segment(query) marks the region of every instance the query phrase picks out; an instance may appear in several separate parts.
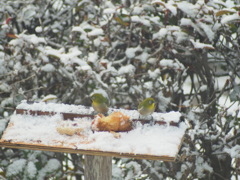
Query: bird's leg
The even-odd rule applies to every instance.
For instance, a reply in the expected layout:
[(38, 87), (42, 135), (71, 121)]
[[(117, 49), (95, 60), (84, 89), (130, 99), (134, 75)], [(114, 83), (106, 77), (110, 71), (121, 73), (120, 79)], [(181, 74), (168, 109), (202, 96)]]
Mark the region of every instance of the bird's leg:
[(151, 117), (150, 124), (152, 127), (155, 123), (155, 121), (152, 114)]
[(97, 114), (95, 113), (97, 112), (93, 111), (92, 110), (91, 115), (95, 116)]

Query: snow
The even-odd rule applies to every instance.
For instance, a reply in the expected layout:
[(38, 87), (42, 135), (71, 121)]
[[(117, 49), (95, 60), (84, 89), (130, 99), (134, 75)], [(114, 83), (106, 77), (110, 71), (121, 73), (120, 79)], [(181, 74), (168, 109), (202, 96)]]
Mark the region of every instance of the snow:
[(160, 38), (160, 39), (166, 36), (168, 32), (169, 31), (165, 28), (161, 28), (158, 33), (153, 34), (153, 39)]
[(138, 46), (134, 48), (127, 48), (125, 53), (128, 58), (134, 58), (135, 57), (135, 53), (138, 51), (142, 51), (142, 48), (139, 46)]
[(55, 68), (52, 64), (48, 63), (49, 64), (45, 64), (45, 65), (41, 67), (41, 70), (47, 72), (54, 72), (55, 70)]
[(46, 42), (44, 38), (42, 37), (37, 37), (35, 34), (29, 35), (24, 34), (24, 31), (23, 33), (18, 35), (18, 38), (11, 40), (9, 43), (10, 46), (17, 46), (21, 45), (25, 43), (30, 43), (34, 45), (39, 45), (39, 43), (43, 43), (45, 44)]
[(17, 106), (18, 109), (38, 110), (44, 111), (53, 112), (53, 111), (57, 113), (63, 112), (68, 113), (73, 113), (86, 114), (90, 114), (94, 112), (93, 108), (88, 108), (84, 106), (78, 105), (79, 106), (73, 105), (62, 104), (50, 103), (40, 102), (38, 103), (28, 104), (26, 100), (23, 100), (22, 103)]
[(43, 30), (41, 26), (37, 26), (35, 29), (35, 30), (37, 33), (41, 33)]
[(195, 171), (197, 174), (199, 178), (205, 177), (204, 176), (204, 171), (207, 170), (211, 172), (213, 172), (213, 168), (208, 164), (206, 164), (208, 163), (203, 161), (205, 160), (201, 157), (197, 157), (196, 161), (195, 164), (196, 162), (196, 167)]
[(198, 11), (198, 7), (197, 3), (196, 5), (194, 5), (188, 2), (184, 1), (181, 1), (177, 3), (177, 6), (178, 8), (189, 16), (193, 18), (195, 18), (195, 17), (197, 14), (199, 10)]
[(0, 87), (1, 92), (7, 92), (11, 91), (11, 89), (12, 87), (6, 83), (5, 82), (1, 82)]
[(160, 76), (161, 72), (160, 74), (160, 69), (157, 69), (153, 70), (148, 70), (148, 72), (149, 76), (153, 79), (155, 79)]
[(203, 85), (199, 88), (199, 92), (200, 91), (202, 92), (207, 91), (207, 85)]
[(160, 59), (159, 65), (163, 68), (171, 68), (177, 70), (184, 70), (184, 65), (177, 60), (178, 59), (173, 60), (169, 59), (162, 59), (161, 61)]
[(214, 49), (214, 47), (212, 45), (203, 43), (197, 42), (192, 39), (189, 40), (192, 42), (192, 43), (194, 47), (194, 48), (199, 49), (207, 48), (208, 49)]
[(28, 162), (26, 169), (29, 177), (31, 178), (35, 178), (37, 173), (37, 169), (34, 163), (35, 162), (29, 161), (31, 162)]
[(136, 57), (136, 59), (142, 60), (141, 61), (142, 63), (146, 63), (149, 56), (150, 55), (146, 52), (143, 52), (143, 53)]
[(177, 11), (176, 4), (174, 1), (171, 0), (167, 2), (169, 3), (164, 3), (164, 2), (160, 0), (156, 0), (151, 3), (153, 4), (159, 4), (166, 8), (167, 9), (175, 16), (177, 15)]
[[(17, 106), (17, 109), (24, 109), (36, 111), (37, 110), (43, 111), (60, 113), (63, 112), (67, 113), (86, 114), (92, 114), (94, 113), (94, 109), (92, 107), (88, 107), (80, 105), (71, 105), (65, 104), (49, 103), (41, 102), (30, 104), (25, 100), (23, 100), (22, 103)], [(155, 121), (164, 121), (168, 123), (173, 122), (178, 122), (181, 116), (181, 112), (178, 112), (173, 111), (166, 113), (162, 113), (154, 112), (152, 115)], [(141, 116), (140, 115), (137, 110), (129, 110), (121, 109), (109, 108), (109, 112), (107, 113), (111, 113), (115, 111), (119, 111), (130, 117), (130, 119), (137, 119)], [(97, 89), (91, 94), (97, 93), (101, 93), (105, 97), (109, 99), (108, 95), (105, 90), (101, 89)], [(53, 95), (49, 95), (54, 97), (56, 97)]]
[[(76, 118), (72, 121), (67, 120), (63, 120), (62, 115), (58, 113), (58, 114), (51, 116), (37, 116), (14, 114), (11, 116), (10, 125), (5, 132), (2, 139), (6, 141), (11, 140), (12, 143), (16, 143), (20, 142), (38, 144), (49, 146), (62, 146), (68, 148), (86, 150), (94, 150), (124, 153), (141, 154), (176, 157), (175, 156), (178, 152), (181, 141), (187, 127), (186, 127), (185, 123), (180, 123), (178, 127), (168, 125), (170, 124), (162, 125), (156, 125), (152, 126), (148, 124), (143, 125), (138, 122), (134, 125), (134, 129), (128, 132), (123, 132), (119, 133), (121, 137), (116, 139), (110, 132), (93, 132), (90, 127), (91, 125), (92, 119), (86, 117), (84, 118)], [(87, 113), (92, 112), (92, 108), (89, 109), (82, 106), (48, 103), (36, 103), (29, 105), (25, 102), (23, 102), (17, 108), (25, 108), (33, 110), (52, 111), (62, 112)], [(155, 119), (168, 122), (174, 121), (178, 122), (181, 115), (179, 112), (159, 113), (154, 112), (152, 116)], [(81, 135), (76, 135), (70, 136), (58, 133), (57, 128), (65, 125), (69, 127), (74, 125), (81, 129), (82, 127)], [(123, 109), (119, 110), (132, 118), (139, 118), (139, 113), (135, 110), (130, 111)], [(116, 111), (116, 109), (110, 109), (110, 111)]]
[(97, 63), (96, 62), (99, 58), (97, 52), (89, 52), (88, 55), (88, 61), (93, 63)]
[(146, 26), (150, 26), (150, 21), (145, 19), (142, 18), (144, 17), (136, 16), (131, 16), (131, 21), (134, 22), (138, 22), (144, 24)]
[(159, 17), (149, 17), (148, 16), (149, 20), (158, 25), (162, 25), (162, 24)]
[(133, 8), (132, 14), (136, 15), (140, 15), (142, 13), (143, 9), (143, 7), (139, 7), (137, 6)]
[(240, 156), (239, 154), (240, 150), (240, 145), (235, 145), (234, 147), (228, 148), (230, 147), (225, 147), (223, 151), (230, 155), (232, 158), (239, 158)]
[(186, 18), (182, 18), (180, 22), (180, 25), (183, 26), (191, 26), (193, 24), (191, 20), (191, 19)]
[(116, 10), (112, 8), (107, 8), (103, 10), (103, 14), (112, 14), (116, 12)]
[[(66, 65), (70, 65), (75, 63), (79, 65), (80, 67), (83, 66), (89, 66), (85, 60), (79, 58), (79, 56), (83, 53), (77, 48), (79, 47), (73, 47), (69, 48), (68, 52), (66, 54), (64, 48), (61, 48), (57, 50), (50, 47), (44, 47), (46, 48), (41, 50), (44, 54), (56, 57), (58, 57), (62, 63)], [(53, 70), (53, 67), (51, 67), (49, 65), (46, 67), (44, 67), (44, 70)]]
[(97, 36), (105, 34), (104, 33), (102, 29), (96, 29), (98, 28), (95, 29), (88, 33), (88, 36)]
[(57, 159), (50, 159), (44, 167), (44, 168), (41, 169), (38, 174), (38, 179), (44, 179), (44, 178), (46, 175), (47, 174), (51, 173), (58, 170), (59, 168), (60, 170), (61, 164)]
[(119, 68), (118, 72), (120, 75), (127, 74), (134, 75), (136, 68), (136, 67), (131, 64), (128, 64), (128, 65), (120, 67), (120, 70)]
[(237, 20), (239, 21), (240, 19), (240, 17), (238, 13), (237, 13), (230, 15), (226, 16), (221, 19), (221, 23), (224, 24), (234, 21), (238, 21)]
[[(83, 40), (87, 40), (88, 42), (88, 37), (86, 36), (95, 36), (104, 35), (104, 31), (101, 28), (97, 27), (91, 25), (86, 22), (84, 22), (79, 26), (74, 26), (72, 29), (73, 32), (79, 32), (81, 33), (80, 38)], [(86, 30), (88, 31), (90, 32), (86, 32)]]
[(19, 159), (14, 161), (13, 162), (13, 163), (7, 167), (7, 171), (6, 175), (7, 177), (12, 176), (14, 176), (22, 172), (24, 167), (25, 167), (25, 165), (27, 161), (26, 159)]
[(146, 61), (149, 63), (153, 65), (157, 63), (158, 59), (156, 58), (150, 58)]
[(213, 32), (211, 28), (213, 28), (211, 26), (201, 22), (198, 22), (199, 27), (201, 27), (207, 36), (210, 41), (212, 41), (214, 39), (215, 33), (216, 32)]

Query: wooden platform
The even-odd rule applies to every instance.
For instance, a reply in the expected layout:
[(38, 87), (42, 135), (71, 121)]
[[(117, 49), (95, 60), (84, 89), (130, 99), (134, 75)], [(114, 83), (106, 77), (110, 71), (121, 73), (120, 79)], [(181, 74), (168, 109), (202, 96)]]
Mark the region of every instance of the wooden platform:
[[(136, 112), (124, 110), (122, 111), (129, 115), (134, 114), (131, 118), (134, 123), (139, 125), (134, 127), (134, 129), (128, 132), (119, 133), (120, 137), (116, 139), (110, 132), (92, 132), (90, 126), (91, 122), (94, 117), (93, 113), (76, 113), (72, 112), (71, 108), (74, 110), (79, 107), (65, 105), (61, 104), (58, 105), (44, 104), (27, 105), (26, 103), (23, 105), (19, 105), (16, 110), (16, 112), (11, 118), (9, 124), (0, 140), (0, 147), (23, 149), (27, 149), (69, 153), (76, 153), (89, 155), (106, 156), (131, 158), (156, 160), (171, 161), (175, 160), (182, 143), (186, 127), (184, 123), (180, 123), (180, 118), (176, 120), (179, 116), (178, 112), (172, 112), (168, 114), (156, 113), (154, 117), (161, 117), (155, 120), (155, 125), (151, 126), (150, 127), (148, 119), (137, 119)], [(79, 134), (75, 134), (71, 136), (60, 134), (59, 135), (55, 129), (59, 124), (66, 123), (69, 125), (83, 127), (83, 132)], [(63, 112), (59, 111), (53, 112), (50, 107), (48, 112), (46, 109), (51, 106), (58, 106), (67, 111)], [(169, 120), (169, 116), (174, 117), (173, 121)], [(168, 117), (168, 121), (164, 121), (164, 117)], [(79, 106), (80, 110), (83, 106)]]
[(142, 154), (122, 153), (111, 152), (107, 152), (96, 150), (86, 150), (76, 149), (66, 148), (54, 146), (48, 146), (39, 144), (35, 145), (23, 143), (16, 143), (6, 142), (1, 140), (0, 144), (0, 148), (1, 147), (11, 148), (20, 149), (39, 150), (44, 151), (58, 152), (67, 153), (75, 153), (87, 155), (106, 156), (116, 157), (123, 158), (128, 158), (143, 159), (156, 160), (171, 161), (175, 161), (175, 158), (177, 157), (162, 156), (158, 156)]

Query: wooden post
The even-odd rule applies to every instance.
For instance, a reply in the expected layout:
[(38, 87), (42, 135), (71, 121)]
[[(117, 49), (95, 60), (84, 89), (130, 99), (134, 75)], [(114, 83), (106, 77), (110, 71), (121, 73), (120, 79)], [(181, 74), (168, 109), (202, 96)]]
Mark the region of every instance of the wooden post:
[(86, 180), (111, 180), (112, 178), (112, 157), (103, 156), (85, 155), (85, 161), (84, 178)]

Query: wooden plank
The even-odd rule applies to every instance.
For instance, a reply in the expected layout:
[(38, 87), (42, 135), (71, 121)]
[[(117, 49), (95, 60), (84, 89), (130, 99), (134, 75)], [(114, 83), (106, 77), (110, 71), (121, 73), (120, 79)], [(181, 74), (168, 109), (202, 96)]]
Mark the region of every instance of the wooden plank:
[[(41, 111), (35, 110), (20, 109), (16, 109), (16, 114), (25, 114), (41, 116), (48, 115), (46, 116), (51, 116), (57, 114), (56, 112)], [(62, 112), (59, 114), (62, 114), (64, 120), (73, 120), (75, 118), (79, 118), (88, 117), (93, 119), (94, 117), (94, 115), (90, 114), (85, 114), (67, 113)], [(150, 122), (149, 120), (143, 119), (132, 119), (133, 122), (139, 122), (143, 124), (146, 124)], [(168, 124), (164, 121), (154, 121), (154, 124), (164, 125)], [(175, 122), (171, 121), (169, 124), (170, 126), (174, 126), (178, 127), (179, 126), (179, 122)]]
[(37, 150), (46, 151), (58, 152), (69, 153), (75, 153), (87, 155), (102, 156), (107, 156), (123, 158), (127, 158), (144, 159), (154, 160), (171, 161), (175, 161), (176, 157), (162, 156), (149, 155), (126, 153), (121, 153), (104, 151), (94, 150), (87, 150), (77, 149), (67, 148), (60, 146), (48, 146), (40, 144), (35, 145), (31, 144), (22, 143), (16, 142), (10, 142), (0, 141), (0, 147), (10, 148), (23, 149)]
[(111, 180), (112, 178), (112, 157), (97, 156), (87, 155), (86, 154), (84, 161), (85, 162), (84, 165), (85, 166), (84, 171), (84, 179), (87, 180)]
[[(158, 156), (160, 155), (142, 154), (135, 154), (133, 150), (128, 153), (115, 152), (118, 150), (116, 150), (113, 152), (108, 151), (104, 151), (97, 149), (92, 150), (80, 149), (73, 149), (78, 147), (73, 144), (69, 145), (71, 146), (66, 146), (66, 143), (63, 142), (56, 146), (54, 145), (43, 144), (41, 140), (35, 140), (30, 143), (28, 142), (24, 142), (24, 140), (20, 140), (21, 142), (14, 141), (14, 139), (9, 141), (3, 138), (0, 142), (0, 147), (14, 148), (21, 149), (27, 149), (58, 152), (71, 153), (77, 153), (86, 155), (97, 156), (104, 156), (119, 157), (142, 159), (158, 160), (167, 161), (175, 161), (177, 154), (171, 155), (176, 157), (170, 157), (163, 154), (164, 155)], [(69, 120), (74, 120), (74, 118), (80, 118), (87, 117), (91, 119), (95, 119), (93, 114), (83, 114), (59, 112), (54, 112), (54, 110), (48, 111), (31, 110), (25, 109), (16, 109), (16, 114), (25, 114), (32, 115), (28, 117), (40, 116), (52, 116), (56, 114), (62, 114), (63, 118), (59, 117), (62, 119), (66, 120), (71, 119)], [(158, 124), (163, 125), (168, 124), (171, 126), (178, 126), (180, 122), (180, 118), (178, 122), (173, 122), (155, 121)], [(135, 122), (139, 122), (143, 124), (145, 124), (151, 122), (150, 120), (144, 119), (134, 119), (131, 121)], [(181, 142), (178, 147), (178, 152), (182, 144), (182, 140), (181, 138)], [(21, 116), (21, 118), (25, 118), (25, 116)], [(164, 118), (160, 119), (164, 121)], [(65, 147), (63, 147), (63, 144), (65, 144)], [(40, 118), (40, 123), (42, 118)], [(135, 118), (138, 116), (134, 116)], [(44, 119), (49, 118), (47, 117)]]

